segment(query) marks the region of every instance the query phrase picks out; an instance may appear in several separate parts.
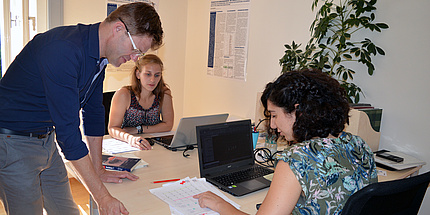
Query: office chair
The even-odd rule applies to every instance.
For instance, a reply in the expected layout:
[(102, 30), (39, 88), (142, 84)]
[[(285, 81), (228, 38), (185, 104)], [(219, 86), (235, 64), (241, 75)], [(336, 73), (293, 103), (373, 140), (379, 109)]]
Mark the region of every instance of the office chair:
[(110, 92), (104, 92), (103, 95), (103, 104), (105, 108), (105, 135), (109, 134), (108, 131), (109, 116), (111, 103), (112, 98), (115, 92), (116, 91), (112, 91)]
[(341, 215), (411, 215), (417, 215), (430, 181), (430, 171), (420, 175), (398, 180), (375, 183), (367, 186), (353, 194), (347, 201), (342, 211)]

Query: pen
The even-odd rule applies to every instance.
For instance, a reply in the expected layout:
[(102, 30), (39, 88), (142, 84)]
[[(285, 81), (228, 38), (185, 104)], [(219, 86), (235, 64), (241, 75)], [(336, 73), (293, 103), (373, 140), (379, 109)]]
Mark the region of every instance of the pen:
[(181, 179), (167, 179), (169, 180), (164, 180), (154, 181), (151, 183), (160, 183), (171, 182), (178, 181)]

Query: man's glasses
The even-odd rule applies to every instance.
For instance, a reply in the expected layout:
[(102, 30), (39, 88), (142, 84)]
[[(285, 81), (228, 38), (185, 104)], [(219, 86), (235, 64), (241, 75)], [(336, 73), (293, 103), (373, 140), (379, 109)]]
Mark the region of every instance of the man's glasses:
[(124, 25), (128, 35), (131, 41), (133, 48), (133, 54), (137, 54), (141, 56), (145, 55), (144, 54), (141, 50), (137, 48), (132, 38), (130, 33), (129, 32), (128, 28), (124, 21), (120, 18), (118, 18)]

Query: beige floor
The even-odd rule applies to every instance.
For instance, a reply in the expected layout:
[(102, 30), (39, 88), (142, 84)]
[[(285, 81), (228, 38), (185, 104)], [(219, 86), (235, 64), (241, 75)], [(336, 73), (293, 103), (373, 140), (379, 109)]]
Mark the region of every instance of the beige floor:
[[(88, 193), (82, 184), (75, 179), (74, 178), (70, 178), (71, 187), (73, 196), (75, 201), (79, 208), (81, 213), (81, 215), (89, 215), (89, 195)], [(5, 212), (2, 204), (0, 204), (0, 215), (4, 215), (6, 214)]]

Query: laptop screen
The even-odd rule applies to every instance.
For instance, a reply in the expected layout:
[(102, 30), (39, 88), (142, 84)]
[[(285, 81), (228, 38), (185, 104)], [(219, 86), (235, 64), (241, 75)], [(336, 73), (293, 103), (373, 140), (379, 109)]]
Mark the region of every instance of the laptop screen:
[(227, 113), (223, 114), (205, 115), (201, 116), (187, 117), (182, 117), (174, 134), (175, 135), (169, 135), (159, 136), (147, 138), (147, 140), (158, 144), (175, 151), (181, 148), (185, 149), (189, 145), (193, 145), (197, 144), (196, 135), (196, 126), (217, 123), (225, 122), (228, 117)]
[(199, 140), (199, 147), (201, 163), (201, 169), (206, 169), (226, 165), (230, 165), (234, 163), (245, 161), (253, 161), (253, 151), (251, 125), (251, 120), (241, 120), (243, 121), (238, 121), (215, 124), (197, 127), (197, 133)]
[(225, 122), (228, 117), (228, 114), (218, 114), (214, 115), (210, 115), (191, 117), (187, 117), (181, 118), (180, 122), (179, 123), (178, 128), (175, 133), (174, 137), (172, 141), (171, 147), (178, 147), (197, 144), (196, 135), (196, 126), (201, 125), (205, 125), (209, 124)]

